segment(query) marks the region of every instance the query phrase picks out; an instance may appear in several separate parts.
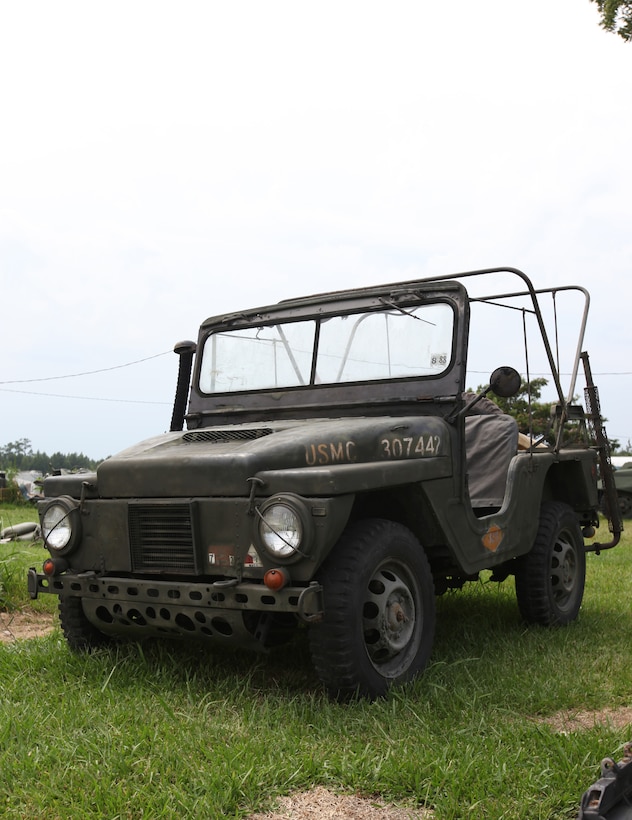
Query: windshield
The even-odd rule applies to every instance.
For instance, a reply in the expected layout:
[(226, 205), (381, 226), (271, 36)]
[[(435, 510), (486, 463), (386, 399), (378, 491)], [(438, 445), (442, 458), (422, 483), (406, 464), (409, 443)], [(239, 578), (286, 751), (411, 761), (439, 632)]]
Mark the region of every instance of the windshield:
[(448, 368), (451, 358), (454, 317), (453, 309), (446, 303), (435, 303), (407, 308), (391, 308), (366, 312), (215, 332), (206, 339), (202, 353), (199, 386), (203, 393), (250, 391), (328, 384), (383, 380), (440, 375)]

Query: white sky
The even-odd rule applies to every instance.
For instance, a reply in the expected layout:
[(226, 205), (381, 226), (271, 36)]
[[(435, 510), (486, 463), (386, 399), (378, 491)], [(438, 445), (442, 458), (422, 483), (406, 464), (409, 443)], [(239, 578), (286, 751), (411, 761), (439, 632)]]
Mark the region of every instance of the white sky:
[[(170, 351), (177, 340), (196, 338), (198, 325), (207, 316), (315, 292), (500, 265), (521, 267), (538, 287), (579, 283), (593, 294), (587, 343), (609, 435), (625, 444), (632, 436), (631, 296), (632, 244), (631, 216), (632, 46), (601, 30), (596, 5), (588, 0), (512, 0), (277, 2), (33, 2), (0, 3), (0, 445), (27, 437), (36, 451), (81, 452), (98, 459), (169, 428), (177, 365), (174, 353), (94, 375), (43, 381), (55, 377), (115, 367)], [(470, 364), (484, 373), (505, 362), (501, 345), (491, 343), (487, 360)]]

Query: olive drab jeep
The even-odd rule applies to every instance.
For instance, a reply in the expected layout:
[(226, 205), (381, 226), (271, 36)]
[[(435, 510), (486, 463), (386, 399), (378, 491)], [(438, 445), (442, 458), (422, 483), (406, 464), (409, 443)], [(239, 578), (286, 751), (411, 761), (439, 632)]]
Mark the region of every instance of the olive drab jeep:
[[(48, 477), (38, 511), (48, 554), (41, 571), (29, 570), (30, 595), (57, 594), (64, 637), (74, 650), (85, 651), (114, 639), (188, 638), (263, 649), (293, 634), (295, 626), (306, 630), (316, 675), (333, 698), (375, 697), (421, 673), (430, 657), (435, 631), (435, 596), (488, 573), (498, 582), (513, 574), (519, 611), (527, 623), (567, 624), (577, 616), (583, 596), (587, 552), (615, 547), (622, 529), (607, 440), (583, 338), (589, 299), (585, 289), (571, 286), (536, 291), (527, 276), (515, 269), (492, 269), (310, 296), (205, 320), (195, 342), (178, 343), (179, 371), (170, 432), (150, 438), (101, 463), (95, 474)], [(514, 396), (535, 373), (545, 373), (556, 396), (550, 430), (542, 441), (489, 398)], [(558, 367), (563, 322), (548, 330), (549, 303), (554, 301), (553, 321), (557, 324), (563, 298), (578, 293), (583, 305), (569, 361)], [(598, 469), (603, 483), (611, 534), (603, 544), (593, 541), (599, 522)], [(471, 391), (482, 362), (510, 354), (521, 373), (501, 360), (481, 389)], [(576, 403), (575, 382), (581, 368), (585, 376), (585, 407)], [(572, 373), (569, 385), (562, 386), (560, 371)]]

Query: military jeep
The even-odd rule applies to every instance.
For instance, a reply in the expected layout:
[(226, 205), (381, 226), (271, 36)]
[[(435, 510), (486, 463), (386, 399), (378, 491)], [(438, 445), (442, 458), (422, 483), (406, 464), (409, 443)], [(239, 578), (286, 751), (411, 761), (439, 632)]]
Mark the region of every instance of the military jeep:
[[(209, 319), (202, 323), (197, 342), (178, 342), (179, 371), (170, 432), (150, 438), (104, 461), (94, 474), (49, 477), (38, 509), (48, 555), (41, 571), (29, 570), (29, 594), (58, 594), (61, 626), (70, 647), (83, 652), (117, 639), (186, 638), (264, 649), (304, 628), (317, 676), (333, 698), (376, 697), (421, 673), (430, 657), (435, 629), (435, 596), (490, 572), (492, 581), (514, 575), (518, 608), (527, 623), (567, 624), (577, 617), (584, 591), (586, 551), (615, 547), (621, 530), (608, 446), (587, 356), (581, 349), (589, 295), (575, 286), (537, 292), (526, 275), (515, 269), (491, 269), (310, 296)], [(529, 376), (530, 361), (546, 367), (556, 394), (555, 426), (548, 441), (539, 441), (488, 398), (513, 396)], [(467, 388), (468, 349), (476, 327), (471, 321), (475, 305), (489, 311), (479, 328), (492, 355), (504, 355), (510, 344), (490, 318), (501, 312), (516, 320), (524, 347), (523, 376), (502, 361), (478, 392)], [(563, 389), (541, 302), (578, 292), (584, 301), (570, 384)], [(611, 536), (606, 543), (590, 542), (599, 523), (597, 462), (606, 486)], [(471, 295), (465, 285), (488, 287), (501, 276), (518, 282), (517, 290)], [(574, 402), (575, 382), (581, 362), (586, 376), (586, 409)], [(525, 325), (536, 328), (535, 354)]]

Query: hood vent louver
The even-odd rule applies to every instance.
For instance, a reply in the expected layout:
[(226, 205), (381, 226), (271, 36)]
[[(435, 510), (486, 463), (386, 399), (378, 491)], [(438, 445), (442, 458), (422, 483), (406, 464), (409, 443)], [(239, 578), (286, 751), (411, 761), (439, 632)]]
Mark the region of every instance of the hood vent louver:
[(227, 429), (223, 430), (211, 429), (205, 429), (187, 432), (183, 436), (183, 441), (191, 443), (213, 443), (247, 441), (254, 440), (271, 434), (275, 431), (269, 428), (255, 428), (253, 429)]

